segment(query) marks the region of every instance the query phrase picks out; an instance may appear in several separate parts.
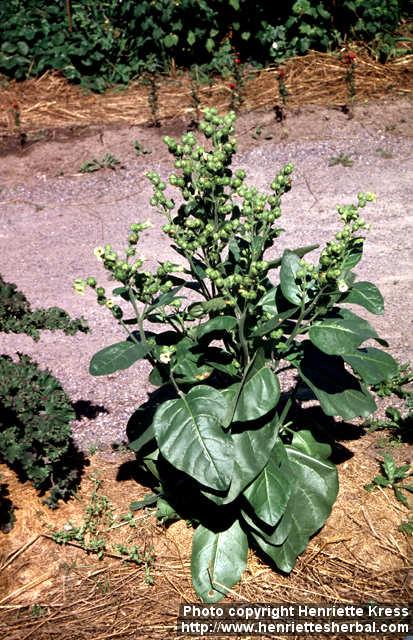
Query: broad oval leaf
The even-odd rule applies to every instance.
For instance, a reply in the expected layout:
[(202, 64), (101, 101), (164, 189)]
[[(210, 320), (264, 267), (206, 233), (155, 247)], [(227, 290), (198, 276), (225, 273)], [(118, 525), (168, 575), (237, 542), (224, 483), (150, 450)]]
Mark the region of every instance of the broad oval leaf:
[(193, 536), (191, 564), (192, 580), (196, 592), (204, 602), (219, 602), (239, 580), (247, 564), (248, 545), (247, 536), (236, 519), (233, 524), (225, 531), (214, 532), (199, 524)]
[(189, 475), (204, 486), (220, 491), (225, 491), (229, 486), (232, 478), (233, 464), (233, 443), (230, 435), (224, 431), (221, 425), (227, 408), (227, 404), (223, 395), (214, 388), (204, 385), (193, 387), (187, 394), (176, 400), (171, 400), (162, 404), (156, 412), (153, 425), (156, 437), (161, 453), (170, 464)]
[(222, 502), (225, 504), (229, 503), (236, 499), (240, 494), (258, 475), (266, 465), (271, 454), (272, 449), (278, 436), (278, 415), (275, 419), (258, 429), (247, 429), (240, 432), (233, 432), (232, 437), (234, 448), (234, 467), (232, 480), (228, 494)]
[(344, 367), (344, 363), (342, 358), (327, 355), (312, 345), (309, 341), (305, 341), (303, 345), (304, 357), (298, 366), (301, 377), (314, 393), (318, 400), (325, 414), (331, 416), (340, 416), (346, 420), (358, 417), (366, 417), (372, 414), (376, 409), (376, 404), (367, 389), (350, 373)]
[(121, 341), (99, 351), (92, 357), (89, 368), (89, 373), (94, 376), (107, 375), (115, 372), (119, 370), (127, 369), (138, 360), (143, 359), (149, 353), (150, 348), (140, 343), (136, 343), (131, 340)]
[(280, 284), (283, 295), (288, 301), (295, 305), (300, 305), (302, 300), (303, 294), (300, 288), (296, 283), (296, 276), (299, 269), (300, 258), (294, 253), (290, 251), (285, 251), (282, 257), (280, 273)]
[(363, 250), (361, 245), (358, 245), (351, 250), (351, 251), (344, 259), (341, 266), (342, 271), (348, 271), (354, 268), (360, 261), (362, 257)]
[(369, 348), (359, 349), (353, 353), (349, 354), (343, 355), (343, 359), (351, 366), (354, 371), (358, 373), (365, 383), (370, 384), (376, 384), (384, 380), (388, 380), (396, 374), (398, 370), (398, 365), (396, 361), (391, 355), (373, 347), (367, 347)]
[(199, 340), (207, 334), (219, 331), (228, 331), (232, 329), (237, 323), (236, 317), (231, 316), (218, 316), (213, 318), (207, 322), (199, 326), (196, 333), (197, 339)]
[(359, 305), (365, 308), (373, 314), (380, 315), (384, 313), (384, 300), (382, 295), (377, 287), (373, 283), (365, 281), (361, 281), (354, 284), (344, 298), (341, 299), (341, 302), (355, 304)]
[(238, 421), (242, 422), (247, 421), (254, 420), (263, 416), (274, 408), (278, 402), (280, 397), (280, 388), (277, 376), (267, 367), (263, 366), (253, 373), (242, 386), (239, 393), (233, 417), (234, 422)]
[(373, 327), (365, 320), (350, 311), (342, 308), (337, 315), (314, 323), (309, 330), (309, 336), (312, 343), (320, 350), (329, 355), (342, 355), (347, 354), (353, 351), (363, 342), (369, 338), (379, 338)]
[(266, 465), (263, 469), (258, 477), (247, 488), (244, 492), (244, 495), (253, 508), (255, 513), (258, 518), (270, 526), (275, 526), (282, 516), (285, 510), (292, 491), (291, 474), (291, 469), (285, 448), (282, 442), (278, 442), (273, 449)]
[(329, 444), (319, 442), (315, 439), (310, 431), (306, 430), (302, 430), (293, 434), (292, 446), (296, 449), (301, 451), (313, 457), (320, 459), (327, 459), (331, 456), (332, 450)]
[(275, 535), (279, 529), (285, 528), (289, 531), (282, 544), (272, 544), (269, 539), (255, 531), (251, 532), (258, 545), (275, 563), (283, 571), (289, 573), (294, 567), (297, 557), (306, 547), (311, 536), (322, 527), (330, 513), (338, 492), (338, 481), (336, 467), (329, 461), (322, 459), (318, 459), (293, 446), (294, 440), (292, 446), (285, 446), (295, 481), (294, 487), (289, 499), (285, 512), (275, 530)]

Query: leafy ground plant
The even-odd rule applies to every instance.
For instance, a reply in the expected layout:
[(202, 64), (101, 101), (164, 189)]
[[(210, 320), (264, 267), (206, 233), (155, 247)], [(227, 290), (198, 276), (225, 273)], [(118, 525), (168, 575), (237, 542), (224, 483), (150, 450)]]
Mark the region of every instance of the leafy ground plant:
[(403, 491), (413, 493), (413, 484), (405, 483), (403, 482), (412, 478), (413, 478), (412, 467), (408, 464), (398, 466), (392, 456), (386, 453), (385, 452), (383, 461), (381, 465), (382, 469), (382, 473), (377, 475), (370, 484), (365, 485), (365, 489), (370, 492), (379, 487), (388, 487), (392, 489), (397, 500), (407, 507), (409, 507), (408, 499)]
[(81, 173), (90, 173), (106, 168), (115, 169), (116, 165), (120, 165), (120, 161), (110, 153), (106, 153), (101, 160), (93, 159), (89, 161), (86, 161), (80, 166), (79, 171)]
[(145, 582), (153, 585), (154, 579), (152, 574), (155, 558), (151, 550), (141, 550), (135, 545), (113, 544), (108, 541), (111, 530), (128, 525), (132, 528), (136, 528), (136, 521), (131, 511), (121, 515), (115, 514), (113, 505), (107, 496), (101, 492), (101, 481), (97, 477), (92, 477), (94, 487), (88, 503), (85, 509), (83, 522), (78, 525), (72, 522), (67, 522), (61, 530), (52, 531), (51, 538), (60, 545), (75, 544), (88, 553), (95, 554), (100, 560), (106, 555), (123, 559), (125, 561), (144, 566), (145, 570)]
[[(29, 479), (40, 492), (49, 492), (45, 502), (50, 508), (55, 508), (60, 498), (66, 499), (72, 494), (80, 477), (83, 464), (83, 457), (72, 442), (70, 422), (76, 417), (72, 404), (56, 378), (49, 372), (41, 369), (26, 355), (18, 354), (19, 359), (16, 363), (9, 356), (0, 354), (0, 459), (14, 468), (23, 480)], [(36, 341), (40, 339), (40, 330), (62, 330), (65, 334), (73, 335), (78, 331), (86, 332), (88, 328), (84, 318), (72, 319), (64, 310), (57, 307), (33, 309), (25, 296), (13, 283), (5, 282), (0, 274), (0, 333), (25, 333)], [(10, 503), (3, 492), (5, 507)], [(3, 499), (0, 487), (0, 505)]]
[(345, 167), (349, 167), (353, 166), (354, 162), (351, 158), (351, 157), (345, 154), (341, 153), (337, 156), (334, 156), (329, 159), (329, 166), (332, 166), (341, 165)]
[[(370, 339), (387, 346), (368, 322), (347, 308), (346, 304), (359, 305), (374, 314), (383, 314), (383, 298), (374, 283), (357, 281), (353, 269), (361, 259), (366, 225), (359, 212), (374, 196), (360, 193), (356, 203), (337, 207), (342, 226), (313, 263), (303, 258), (316, 246), (287, 250), (277, 258), (273, 247), (282, 230), (279, 226), (281, 197), (291, 186), (292, 164), (285, 165), (272, 181), (267, 194), (247, 185), (245, 170), (232, 171), (231, 164), (236, 148), (233, 112), (220, 118), (215, 109), (208, 109), (198, 127), (206, 140), (201, 144), (192, 133), (185, 133), (180, 141), (167, 136), (164, 140), (174, 159), (176, 172), (169, 176), (169, 184), (179, 190), (179, 206), (168, 194), (166, 184), (155, 171), (147, 174), (155, 192), (150, 201), (166, 219), (163, 229), (178, 257), (177, 263), (161, 262), (155, 273), (145, 270), (135, 248), (148, 223), (132, 223), (124, 256), (119, 255), (109, 243), (94, 252), (119, 285), (108, 295), (93, 276), (76, 281), (75, 288), (82, 292), (88, 284), (125, 330), (127, 338), (100, 351), (91, 360), (90, 373), (103, 376), (128, 367), (144, 357), (152, 367), (149, 381), (159, 388), (132, 417), (128, 426), (131, 447), (158, 496), (158, 513), (163, 520), (180, 516), (195, 526), (192, 554), (192, 580), (197, 593), (205, 602), (219, 601), (239, 579), (246, 567), (249, 544), (288, 574), (313, 534), (324, 525), (338, 492), (337, 470), (330, 459), (331, 446), (317, 441), (305, 426), (288, 421), (299, 386), (318, 400), (326, 415), (350, 419), (371, 414), (377, 407), (367, 387), (393, 376), (398, 365), (390, 355), (364, 342)], [(281, 390), (282, 370), (294, 369), (298, 386)], [(160, 327), (157, 332), (147, 329), (147, 322)], [(126, 302), (133, 314), (125, 313)]]

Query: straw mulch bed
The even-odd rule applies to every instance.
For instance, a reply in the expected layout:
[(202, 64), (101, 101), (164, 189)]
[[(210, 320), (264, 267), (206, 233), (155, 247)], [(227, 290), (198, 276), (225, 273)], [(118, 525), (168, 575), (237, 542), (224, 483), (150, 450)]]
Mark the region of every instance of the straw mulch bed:
[[(139, 82), (134, 82), (126, 89), (115, 88), (102, 95), (89, 93), (85, 94), (80, 87), (69, 84), (67, 80), (55, 73), (48, 72), (40, 78), (19, 82), (12, 81), (3, 88), (0, 103), (0, 134), (16, 132), (13, 104), (20, 112), (20, 131), (101, 123), (114, 124), (139, 124), (154, 121), (148, 101), (149, 87)], [(308, 103), (335, 106), (347, 104), (349, 98), (345, 79), (346, 67), (336, 54), (311, 52), (306, 55), (288, 60), (283, 67), (286, 73), (285, 81), (288, 92), (288, 105), (294, 107)], [(356, 101), (360, 101), (390, 95), (411, 95), (413, 91), (413, 55), (407, 55), (385, 65), (377, 63), (360, 47), (355, 60)], [(194, 118), (198, 114), (191, 92), (191, 83), (188, 74), (157, 78), (159, 110), (156, 116), (162, 119), (177, 117)], [(280, 104), (280, 99), (275, 67), (262, 70), (247, 70), (244, 75), (243, 108), (248, 110)], [(230, 81), (217, 78), (209, 85), (196, 85), (200, 108), (213, 105), (223, 112), (231, 106), (231, 94)]]
[[(84, 478), (78, 497), (53, 512), (44, 507), (31, 487), (17, 482), (12, 472), (5, 467), (1, 467), (2, 481), (8, 483), (12, 499), (17, 506), (15, 527), (10, 534), (0, 534), (0, 637), (4, 640), (92, 640), (147, 638), (154, 640), (177, 638), (176, 623), (180, 603), (197, 601), (190, 581), (190, 554), (192, 530), (183, 520), (166, 529), (157, 524), (152, 512), (136, 512), (137, 527), (119, 526), (104, 535), (109, 543), (134, 544), (154, 555), (155, 561), (150, 573), (154, 579), (154, 585), (146, 584), (144, 567), (125, 563), (113, 552), (100, 561), (75, 546), (59, 546), (49, 538), (51, 529), (61, 529), (67, 521), (80, 524), (94, 486), (93, 477), (101, 480), (100, 494), (108, 497), (117, 514), (125, 513), (131, 500), (140, 499), (146, 491), (132, 479), (130, 460), (122, 468), (127, 470), (119, 473), (119, 461), (94, 456)], [(376, 433), (358, 440), (344, 443), (355, 455), (339, 465), (340, 493), (326, 526), (312, 540), (289, 577), (279, 574), (250, 552), (248, 568), (229, 599), (236, 602), (297, 603), (407, 603), (411, 598), (413, 587), (412, 541), (397, 530), (398, 523), (407, 518), (408, 510), (396, 502), (390, 491), (377, 490), (371, 495), (362, 488), (377, 472), (375, 441)]]

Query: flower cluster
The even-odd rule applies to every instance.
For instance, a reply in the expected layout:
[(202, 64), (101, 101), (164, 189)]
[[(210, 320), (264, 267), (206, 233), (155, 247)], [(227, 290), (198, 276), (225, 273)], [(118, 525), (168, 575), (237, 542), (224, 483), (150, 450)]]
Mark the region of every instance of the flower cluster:
[[(102, 261), (105, 268), (115, 280), (122, 284), (124, 288), (114, 292), (116, 296), (127, 292), (127, 298), (149, 305), (159, 294), (165, 293), (173, 287), (173, 282), (171, 278), (174, 273), (184, 271), (182, 266), (168, 261), (161, 263), (155, 273), (141, 270), (145, 258), (135, 258), (136, 254), (135, 244), (139, 243), (141, 232), (153, 226), (148, 222), (140, 223), (133, 223), (130, 227), (128, 238), (128, 245), (125, 251), (125, 257), (121, 258), (111, 245), (107, 244), (103, 247), (96, 247), (94, 253), (98, 260)], [(79, 278), (74, 281), (73, 287), (76, 292), (82, 294), (88, 286), (95, 291), (98, 304), (103, 305), (110, 309), (115, 317), (120, 320), (123, 316), (123, 311), (111, 298), (107, 296), (106, 289), (98, 284), (95, 276), (90, 276), (84, 280)]]
[(318, 276), (320, 283), (338, 283), (344, 290), (345, 283), (340, 280), (343, 276), (343, 266), (347, 257), (361, 250), (365, 238), (359, 235), (359, 231), (368, 230), (369, 226), (359, 214), (359, 209), (364, 207), (366, 203), (374, 201), (375, 197), (373, 193), (359, 193), (357, 206), (352, 204), (337, 207), (338, 212), (343, 223), (343, 227), (341, 231), (337, 232), (334, 239), (328, 243), (320, 255)]
[[(175, 160), (175, 172), (169, 176), (168, 184), (179, 189), (183, 202), (174, 216), (172, 212), (176, 202), (166, 196), (166, 184), (156, 172), (149, 172), (147, 176), (153, 186), (154, 192), (150, 202), (168, 219), (162, 230), (174, 241), (176, 250), (189, 260), (198, 259), (207, 264), (205, 273), (212, 283), (211, 296), (217, 290), (230, 297), (228, 302), (234, 304), (237, 297), (254, 300), (263, 288), (260, 283), (266, 275), (268, 263), (262, 259), (262, 254), (282, 231), (273, 224), (281, 215), (281, 196), (290, 189), (293, 166), (290, 162), (277, 174), (271, 184), (271, 194), (264, 194), (245, 185), (246, 173), (242, 168), (233, 172), (230, 167), (237, 143), (233, 137), (235, 114), (231, 112), (221, 117), (213, 107), (206, 110), (198, 128), (206, 138), (205, 146), (199, 145), (193, 133), (185, 133), (179, 141), (166, 135), (164, 141)], [(234, 265), (226, 265), (221, 255), (235, 238), (244, 240), (245, 247), (241, 249), (238, 271), (234, 271)], [(253, 237), (262, 238), (261, 246), (255, 252), (251, 251)]]

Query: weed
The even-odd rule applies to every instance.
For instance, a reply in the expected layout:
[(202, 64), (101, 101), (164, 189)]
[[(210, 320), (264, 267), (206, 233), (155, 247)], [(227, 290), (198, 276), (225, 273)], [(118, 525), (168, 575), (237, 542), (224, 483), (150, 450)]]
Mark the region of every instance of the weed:
[(413, 484), (404, 484), (403, 481), (408, 480), (413, 476), (411, 466), (408, 464), (397, 466), (393, 457), (389, 454), (385, 452), (383, 461), (381, 464), (382, 473), (376, 476), (371, 483), (365, 485), (364, 488), (369, 492), (373, 491), (376, 487), (387, 487), (392, 489), (397, 500), (407, 507), (410, 507), (406, 496), (403, 491), (413, 493)]
[(287, 103), (288, 94), (288, 90), (286, 84), (286, 71), (282, 68), (278, 68), (277, 71), (276, 76), (278, 87), (279, 95), (282, 105), (285, 107)]
[(97, 453), (98, 449), (98, 446), (95, 444), (91, 444), (88, 448), (88, 452), (89, 456), (93, 456)]
[(368, 432), (373, 432), (385, 429), (389, 430), (393, 433), (389, 441), (395, 446), (411, 433), (413, 421), (413, 415), (410, 410), (405, 416), (397, 407), (388, 406), (385, 411), (385, 419), (381, 420), (371, 420), (368, 424)]
[(120, 161), (110, 153), (106, 153), (101, 160), (93, 159), (85, 162), (80, 166), (79, 171), (81, 173), (92, 173), (101, 169), (109, 168), (114, 170), (117, 165), (120, 165)]
[(397, 373), (389, 379), (373, 385), (373, 389), (379, 397), (387, 397), (393, 394), (409, 402), (409, 400), (413, 395), (413, 394), (410, 390), (403, 388), (408, 384), (413, 382), (413, 371), (409, 363), (405, 363), (403, 364), (399, 363)]
[(195, 114), (194, 123), (198, 124), (201, 118), (201, 114), (200, 107), (201, 103), (199, 95), (199, 72), (198, 65), (192, 65), (190, 72), (190, 90), (191, 98)]
[(150, 585), (154, 584), (154, 579), (151, 572), (152, 568), (153, 568), (155, 559), (152, 550), (142, 553), (136, 545), (129, 546), (122, 544), (115, 544), (115, 550), (128, 561), (140, 565), (144, 565), (145, 569), (145, 582)]
[(156, 127), (160, 127), (159, 110), (159, 84), (157, 81), (157, 76), (155, 72), (145, 74), (145, 76), (142, 83), (148, 86), (148, 94), (147, 98), (151, 114), (152, 120), (151, 126)]
[(394, 154), (390, 151), (384, 148), (380, 148), (382, 147), (376, 149), (376, 153), (381, 157), (385, 159), (390, 159), (394, 157)]
[(413, 516), (409, 516), (408, 520), (403, 522), (399, 525), (398, 530), (406, 535), (411, 536), (413, 536)]
[(351, 119), (353, 112), (353, 107), (356, 96), (356, 91), (355, 76), (356, 64), (355, 62), (356, 58), (356, 54), (352, 51), (348, 50), (344, 50), (341, 54), (341, 59), (345, 66), (345, 74), (344, 78), (346, 86), (347, 92), (347, 100), (348, 114)]
[(36, 618), (42, 617), (48, 614), (48, 608), (35, 603), (36, 604), (33, 604), (30, 610), (31, 617)]
[[(116, 552), (124, 559), (145, 567), (145, 581), (149, 584), (153, 584), (153, 578), (150, 571), (154, 565), (155, 557), (153, 553), (147, 552), (142, 553), (136, 545), (129, 546), (122, 544), (111, 545), (107, 539), (109, 531), (124, 525), (128, 525), (132, 528), (136, 528), (136, 522), (131, 510), (117, 518), (113, 505), (107, 496), (100, 494), (101, 480), (92, 476), (94, 487), (88, 503), (84, 511), (83, 524), (77, 525), (69, 521), (61, 530), (52, 532), (52, 539), (59, 544), (64, 545), (73, 542), (77, 543), (85, 552), (94, 554), (101, 560), (106, 553)], [(102, 588), (107, 588), (103, 583)]]
[(147, 149), (136, 139), (135, 141), (134, 139), (133, 145), (135, 152), (136, 156), (151, 154), (152, 152), (151, 150)]
[(18, 130), (21, 126), (21, 114), (19, 105), (15, 102), (12, 106), (11, 110), (14, 123), (14, 125)]
[(345, 167), (349, 167), (353, 166), (354, 162), (351, 158), (351, 157), (345, 154), (341, 153), (337, 156), (334, 156), (329, 159), (329, 166), (332, 166), (341, 165)]

